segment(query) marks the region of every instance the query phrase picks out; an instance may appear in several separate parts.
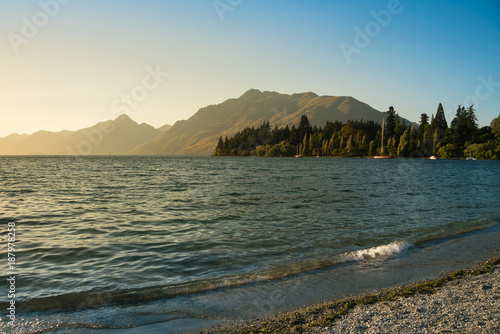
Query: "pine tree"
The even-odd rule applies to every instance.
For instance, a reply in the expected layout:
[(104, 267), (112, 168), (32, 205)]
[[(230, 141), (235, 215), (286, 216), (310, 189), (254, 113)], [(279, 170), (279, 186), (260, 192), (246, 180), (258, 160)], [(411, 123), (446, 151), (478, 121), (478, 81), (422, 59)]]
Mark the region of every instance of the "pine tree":
[(300, 134), (302, 137), (306, 134), (310, 134), (312, 132), (312, 128), (309, 121), (307, 116), (306, 115), (302, 115), (300, 119), (299, 124), (298, 130)]
[(388, 151), (390, 155), (397, 155), (397, 146), (396, 139), (393, 137), (388, 140), (387, 148), (387, 152)]
[(427, 114), (426, 113), (422, 113), (420, 118), (419, 127), (419, 133), (418, 133), (420, 141), (421, 140), (423, 140), (423, 139), (425, 128), (429, 123), (429, 118)]
[(224, 143), (222, 139), (222, 137), (220, 137), (216, 149), (215, 155), (220, 156), (224, 155)]
[(407, 124), (401, 123), (403, 124), (397, 124), (394, 131), (394, 136), (393, 136), (396, 140), (396, 145), (398, 145), (401, 137), (408, 128), (406, 125)]
[(436, 129), (434, 132), (433, 137), (433, 154), (436, 155), (438, 154), (439, 149), (442, 145), (444, 140), (444, 131), (440, 129)]
[(451, 121), (451, 139), (453, 144), (456, 149), (455, 155), (458, 157), (463, 156), (462, 152), (468, 144), (472, 143), (476, 138), (478, 133), (477, 124), (477, 119), (475, 115), (473, 105), (466, 109), (465, 107), (459, 106), (456, 112), (455, 118)]
[(422, 113), (420, 119), (419, 127), (421, 128), (426, 127), (424, 126), (428, 124), (428, 122), (429, 118), (427, 114), (426, 113)]
[(393, 107), (394, 106), (390, 106), (388, 111), (387, 112), (387, 116), (385, 122), (385, 134), (386, 138), (390, 138), (394, 136), (394, 132), (397, 124), (396, 123), (396, 113)]
[(410, 130), (409, 145), (409, 156), (411, 157), (417, 155), (418, 155), (417, 148), (418, 150), (419, 144), (418, 135), (416, 130), (415, 128), (415, 124), (413, 124)]
[(309, 147), (308, 152), (309, 150), (309, 155), (315, 155), (315, 151), (316, 145), (315, 146), (316, 140), (316, 134), (312, 133), (309, 137)]
[(366, 135), (362, 135), (364, 136), (362, 137), (360, 147), (363, 152), (367, 150), (368, 146), (367, 148), (367, 137)]
[(302, 145), (302, 153), (301, 151), (302, 156), (308, 156), (310, 155), (309, 148), (309, 143), (308, 136), (307, 132), (304, 136), (303, 142)]
[(327, 156), (329, 155), (328, 144), (328, 140), (323, 140), (321, 150), (321, 155), (323, 156)]
[(351, 134), (347, 142), (346, 147), (346, 151), (347, 155), (355, 155), (355, 146), (353, 138), (353, 134), (352, 136)]
[(282, 138), (290, 143), (291, 132), (289, 127), (287, 124), (286, 126), (282, 131)]
[(438, 108), (436, 114), (431, 123), (431, 126), (433, 130), (440, 129), (444, 132), (448, 127), (447, 122), (445, 116), (444, 109), (441, 103), (439, 103)]
[(369, 147), (369, 151), (368, 155), (371, 156), (375, 156), (376, 154), (376, 152), (377, 146), (373, 140), (371, 142), (370, 140)]
[(407, 157), (409, 156), (410, 138), (409, 130), (407, 129), (401, 137), (397, 151), (397, 155), (401, 157)]
[(430, 124), (426, 124), (423, 133), (423, 139), (421, 147), (421, 150), (425, 157), (426, 156), (430, 156), (432, 155), (434, 150), (433, 139), (433, 135), (432, 130)]
[(465, 144), (466, 128), (467, 127), (466, 120), (466, 112), (465, 107), (459, 105), (456, 111), (455, 117), (451, 123), (451, 127), (452, 135), (451, 133), (452, 141), (456, 146), (461, 147)]
[(229, 155), (230, 153), (230, 149), (227, 135), (225, 138), (225, 140), (223, 146), (223, 155)]
[(469, 137), (468, 140), (471, 141), (475, 140), (475, 138), (478, 134), (478, 129), (477, 118), (475, 114), (475, 110), (472, 104), (467, 110), (467, 120)]

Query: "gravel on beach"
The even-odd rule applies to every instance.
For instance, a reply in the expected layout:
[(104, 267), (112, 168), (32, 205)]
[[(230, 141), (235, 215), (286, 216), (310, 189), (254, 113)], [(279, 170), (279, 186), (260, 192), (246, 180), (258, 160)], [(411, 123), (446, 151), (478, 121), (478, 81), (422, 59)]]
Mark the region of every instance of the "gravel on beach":
[(213, 328), (207, 333), (308, 333), (312, 334), (343, 333), (500, 333), (500, 258), (496, 258), (464, 271), (462, 270), (434, 280), (419, 282), (398, 288), (379, 291), (364, 296), (350, 297), (282, 314), (266, 319), (258, 319), (248, 322)]
[(395, 301), (356, 306), (350, 313), (334, 323), (331, 327), (323, 328), (311, 331), (308, 333), (500, 333), (500, 271), (498, 267), (494, 272), (478, 276), (469, 276), (459, 280), (450, 282), (441, 288), (434, 294), (421, 294), (411, 297), (404, 298), (402, 297)]

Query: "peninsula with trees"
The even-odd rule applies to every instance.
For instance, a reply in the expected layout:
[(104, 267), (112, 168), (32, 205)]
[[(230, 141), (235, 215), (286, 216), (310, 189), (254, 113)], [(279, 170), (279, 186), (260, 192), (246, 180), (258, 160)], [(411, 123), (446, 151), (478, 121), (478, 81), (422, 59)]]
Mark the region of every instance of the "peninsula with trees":
[[(258, 127), (248, 127), (230, 137), (220, 138), (214, 153), (215, 156), (252, 156), (285, 157), (297, 156), (373, 157), (381, 152), (381, 125), (375, 121), (351, 120), (344, 123), (339, 121), (332, 122), (328, 121), (323, 127), (311, 126), (307, 115), (302, 115), (298, 126), (271, 127), (268, 120)], [(447, 159), (473, 156), (479, 159), (500, 159), (500, 116), (492, 120), (490, 126), (478, 127), (477, 120), (473, 106), (467, 107), (459, 106), (449, 126), (446, 120), (443, 105), (439, 104), (436, 113), (430, 117), (423, 112), (419, 124), (406, 125), (400, 118), (392, 106), (388, 109), (385, 121), (383, 151), (395, 157), (423, 158), (434, 156)]]

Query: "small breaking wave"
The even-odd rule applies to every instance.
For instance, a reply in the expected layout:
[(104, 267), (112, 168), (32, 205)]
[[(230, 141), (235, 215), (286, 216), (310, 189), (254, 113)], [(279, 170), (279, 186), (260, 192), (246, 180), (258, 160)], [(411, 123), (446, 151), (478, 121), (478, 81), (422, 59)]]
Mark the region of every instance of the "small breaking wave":
[(356, 262), (361, 261), (367, 259), (371, 259), (379, 257), (385, 257), (395, 255), (401, 253), (405, 251), (414, 245), (407, 242), (401, 241), (397, 241), (392, 243), (375, 247), (349, 252), (343, 255), (343, 262)]

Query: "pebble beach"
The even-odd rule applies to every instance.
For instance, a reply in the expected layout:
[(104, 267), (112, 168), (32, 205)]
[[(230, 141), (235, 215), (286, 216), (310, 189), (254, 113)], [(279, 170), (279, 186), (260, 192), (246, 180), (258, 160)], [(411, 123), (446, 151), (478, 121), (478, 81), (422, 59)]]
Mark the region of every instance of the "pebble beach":
[(416, 283), (397, 288), (374, 292), (363, 296), (351, 297), (336, 301), (327, 302), (266, 319), (257, 319), (250, 322), (232, 324), (226, 327), (213, 328), (205, 333), (339, 333), (500, 333), (500, 258), (488, 260), (472, 268), (451, 273), (438, 279)]
[(494, 272), (479, 276), (470, 276), (460, 280), (450, 282), (432, 295), (422, 294), (411, 297), (403, 298), (390, 302), (382, 302), (371, 305), (362, 305), (355, 308), (347, 315), (335, 322), (332, 326), (311, 331), (309, 333), (500, 333), (500, 271), (498, 267)]

